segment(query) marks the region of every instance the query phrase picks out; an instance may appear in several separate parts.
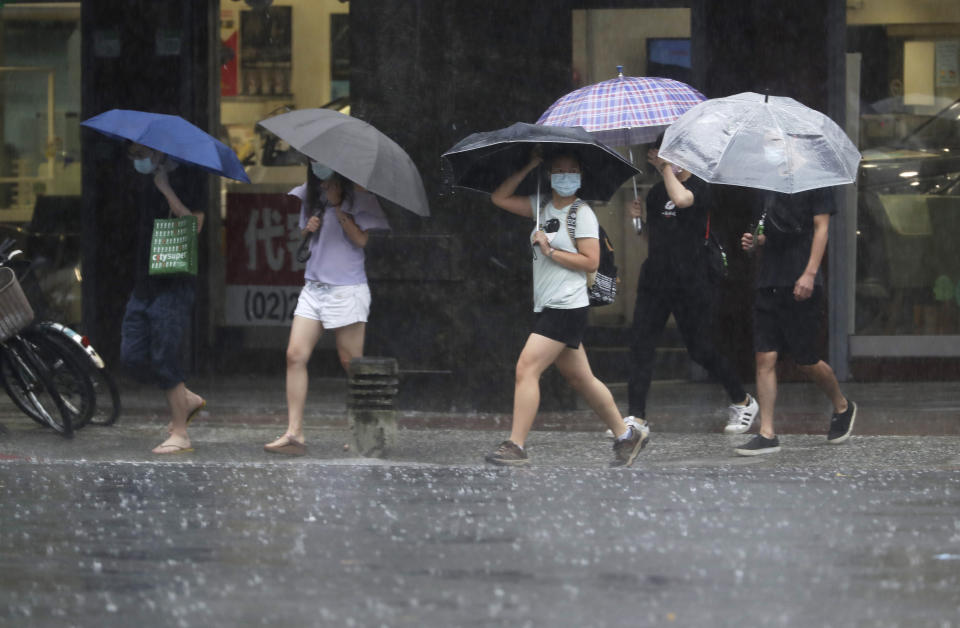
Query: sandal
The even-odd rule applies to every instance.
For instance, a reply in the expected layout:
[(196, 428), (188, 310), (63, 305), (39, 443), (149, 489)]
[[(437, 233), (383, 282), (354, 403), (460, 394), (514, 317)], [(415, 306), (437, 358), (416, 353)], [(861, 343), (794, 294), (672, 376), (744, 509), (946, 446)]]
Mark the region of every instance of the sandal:
[(192, 452), (195, 450), (189, 445), (180, 445), (175, 443), (163, 442), (152, 450), (152, 453), (159, 455), (183, 454)]
[(206, 400), (201, 398), (201, 403), (195, 408), (189, 412), (186, 418), (186, 423), (188, 426), (198, 413), (206, 407)]
[(298, 441), (290, 434), (284, 434), (272, 443), (264, 444), (264, 450), (269, 453), (273, 453), (294, 456), (304, 456), (306, 452), (305, 442)]

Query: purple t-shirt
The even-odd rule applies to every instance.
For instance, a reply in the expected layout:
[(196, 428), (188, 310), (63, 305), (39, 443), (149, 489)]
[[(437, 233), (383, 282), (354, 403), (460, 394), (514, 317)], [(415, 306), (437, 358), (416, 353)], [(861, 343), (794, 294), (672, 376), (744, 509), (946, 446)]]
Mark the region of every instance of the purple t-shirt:
[[(363, 248), (355, 245), (345, 234), (332, 206), (324, 206), (322, 217), (322, 225), (318, 235), (313, 236), (310, 246), (311, 256), (305, 265), (305, 280), (333, 285), (353, 285), (367, 282), (364, 265), (365, 257)], [(343, 203), (343, 211), (351, 216), (362, 231), (391, 229), (376, 196), (364, 190), (355, 189), (352, 201)], [(291, 190), (289, 194), (301, 200), (301, 208), (299, 225), (302, 230), (312, 214), (305, 205), (306, 183)], [(321, 194), (321, 202), (325, 204), (326, 200)]]

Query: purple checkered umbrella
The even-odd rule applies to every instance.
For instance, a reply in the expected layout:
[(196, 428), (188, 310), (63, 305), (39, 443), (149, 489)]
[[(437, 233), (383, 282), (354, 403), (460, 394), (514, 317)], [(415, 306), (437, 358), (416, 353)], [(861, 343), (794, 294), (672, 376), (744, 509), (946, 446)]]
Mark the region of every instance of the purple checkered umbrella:
[[(618, 77), (578, 89), (560, 98), (541, 115), (536, 124), (559, 126), (581, 126), (603, 143), (612, 146), (628, 146), (652, 142), (668, 126), (688, 110), (706, 99), (700, 92), (685, 83), (671, 79), (656, 77), (624, 77), (623, 66), (617, 66)], [(638, 234), (641, 229), (640, 218), (634, 218), (634, 224)], [(634, 197), (639, 196), (635, 177), (633, 183)], [(630, 163), (634, 161), (632, 147), (629, 151)]]
[(618, 66), (619, 77), (578, 89), (564, 96), (551, 105), (538, 120), (537, 124), (557, 126), (581, 126), (603, 143), (613, 146), (626, 146), (651, 142), (670, 124), (688, 110), (706, 99), (700, 92), (686, 84), (672, 79), (653, 77), (624, 77), (622, 71), (622, 66)]

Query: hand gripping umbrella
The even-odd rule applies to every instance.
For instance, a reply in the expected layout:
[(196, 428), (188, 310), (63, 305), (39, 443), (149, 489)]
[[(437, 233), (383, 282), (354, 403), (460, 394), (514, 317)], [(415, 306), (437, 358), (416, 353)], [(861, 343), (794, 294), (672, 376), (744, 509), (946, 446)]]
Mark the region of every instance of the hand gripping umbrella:
[(430, 216), (429, 207), (420, 174), (408, 154), (391, 139), (371, 125), (359, 119), (328, 109), (304, 109), (282, 114), (260, 121), (259, 125), (271, 132), (300, 152), (332, 169), (362, 187), (420, 216)]
[(861, 154), (842, 129), (827, 116), (792, 99), (747, 92), (723, 98), (707, 100), (688, 111), (667, 129), (659, 154), (665, 160), (680, 166), (708, 182), (757, 188), (790, 194), (808, 190), (855, 182)]
[(197, 166), (214, 174), (249, 183), (249, 179), (236, 155), (229, 147), (199, 128), (178, 116), (130, 110), (113, 109), (88, 119), (80, 124), (116, 139), (129, 140), (164, 153), (179, 162)]

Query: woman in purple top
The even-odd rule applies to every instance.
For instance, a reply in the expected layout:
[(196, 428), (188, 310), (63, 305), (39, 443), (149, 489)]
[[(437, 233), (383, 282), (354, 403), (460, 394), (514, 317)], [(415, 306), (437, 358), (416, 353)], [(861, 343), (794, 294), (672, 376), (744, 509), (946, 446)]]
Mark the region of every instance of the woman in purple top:
[(334, 329), (338, 355), (345, 372), (353, 358), (362, 356), (366, 323), (371, 299), (364, 267), (364, 250), (371, 230), (389, 230), (389, 225), (375, 196), (322, 164), (313, 161), (308, 168), (307, 182), (289, 193), (301, 200), (300, 230), (309, 243), (309, 258), (306, 262), (305, 281), (294, 315), (287, 350), (286, 388), (288, 408), (288, 426), (286, 433), (264, 447), (267, 452), (302, 456), (305, 452), (303, 415), (308, 386), (307, 361), (325, 329)]

